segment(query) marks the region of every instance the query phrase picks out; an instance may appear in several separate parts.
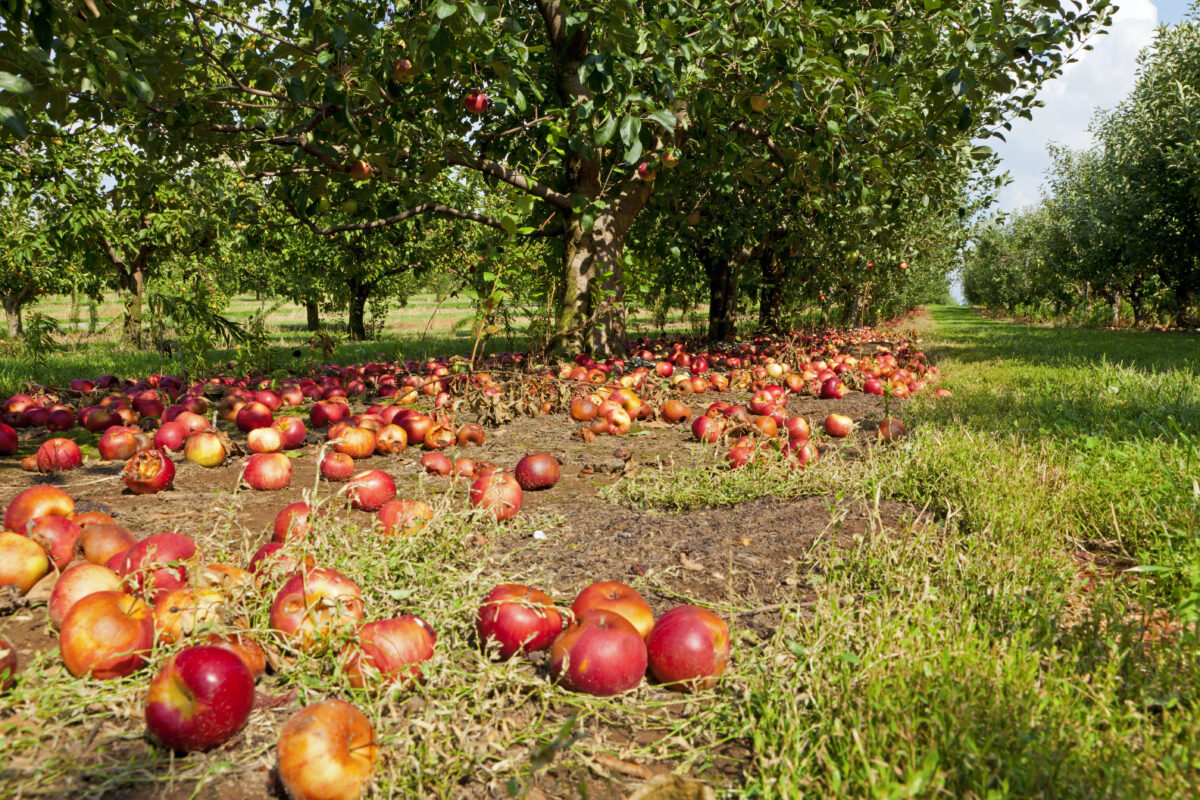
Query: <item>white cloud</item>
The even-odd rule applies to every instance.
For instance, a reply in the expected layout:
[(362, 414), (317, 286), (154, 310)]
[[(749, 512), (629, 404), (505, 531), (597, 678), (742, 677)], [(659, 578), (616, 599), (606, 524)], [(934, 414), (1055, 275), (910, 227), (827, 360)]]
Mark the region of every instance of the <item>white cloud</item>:
[[(1045, 173), (1050, 164), (1046, 145), (1053, 143), (1078, 149), (1092, 143), (1088, 128), (1096, 109), (1113, 107), (1130, 92), (1136, 76), (1136, 59), (1141, 50), (1151, 44), (1159, 19), (1159, 8), (1149, 0), (1122, 0), (1108, 35), (1092, 37), (1093, 50), (1082, 52), (1077, 62), (1067, 66), (1061, 77), (1044, 87), (1040, 95), (1046, 107), (1034, 110), (1032, 121), (1016, 120), (1004, 143), (994, 139), (989, 143), (1001, 158), (1001, 167), (1009, 171), (1013, 182), (1000, 192), (998, 206), (1004, 210), (1012, 210), (1038, 202)], [(1173, 7), (1166, 16), (1176, 16)]]

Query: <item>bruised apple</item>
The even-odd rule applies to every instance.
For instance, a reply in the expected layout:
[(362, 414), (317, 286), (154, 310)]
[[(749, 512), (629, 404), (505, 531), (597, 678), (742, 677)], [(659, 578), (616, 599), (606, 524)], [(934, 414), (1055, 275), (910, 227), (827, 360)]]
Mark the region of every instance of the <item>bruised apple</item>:
[(103, 565), (116, 555), (132, 548), (137, 544), (137, 540), (129, 530), (115, 523), (90, 525), (84, 527), (76, 543), (77, 555), (91, 564)]
[(396, 494), (396, 484), (389, 474), (381, 470), (376, 469), (361, 472), (353, 476), (347, 486), (347, 495), (350, 499), (353, 508), (363, 511), (377, 511), (386, 503), (394, 498)]
[(515, 477), (499, 471), (484, 472), (472, 485), (469, 494), (470, 501), (472, 506), (485, 509), (495, 514), (497, 521), (504, 521), (511, 518), (520, 510), (523, 500), (523, 492)]
[(342, 653), (343, 669), (353, 687), (366, 688), (393, 683), (409, 684), (424, 680), (420, 665), (433, 656), (436, 634), (424, 620), (414, 615), (406, 615), (396, 618), (380, 620), (363, 625)]
[(62, 570), (71, 562), (75, 554), (76, 544), (82, 530), (73, 520), (58, 516), (46, 516), (33, 519), (26, 527), (28, 537), (46, 551), (55, 569)]
[(67, 668), (75, 676), (90, 675), (101, 680), (120, 677), (130, 674), (143, 666), (154, 642), (153, 614), (151, 608), (138, 598), (116, 591), (102, 591), (90, 594), (77, 601), (64, 618), (59, 635), (60, 652)]
[(152, 494), (171, 488), (176, 470), (175, 466), (164, 450), (152, 448), (139, 451), (130, 458), (123, 468), (122, 477), (127, 487), (136, 495)]
[(270, 612), (271, 627), (292, 641), (300, 650), (309, 651), (319, 649), (327, 639), (360, 623), (363, 617), (363, 606), (360, 589), (354, 582), (332, 569), (317, 567), (294, 575), (286, 581), (277, 593)]
[(277, 745), (277, 771), (284, 789), (292, 800), (357, 800), (365, 791), (378, 758), (378, 749), (374, 730), (369, 721), (356, 707), (342, 700), (331, 699), (304, 708), (284, 724)]
[(25, 594), (50, 571), (50, 560), (45, 550), (26, 536), (10, 532), (0, 532), (0, 586), (15, 585), (20, 594)]
[(386, 503), (380, 508), (377, 514), (378, 521), (377, 526), (382, 533), (389, 535), (412, 536), (424, 528), (434, 515), (432, 508), (424, 501), (394, 500)]
[(217, 590), (187, 587), (171, 591), (159, 598), (154, 606), (155, 629), (158, 640), (168, 644), (183, 640), (202, 625), (219, 621), (221, 608), (225, 597)]

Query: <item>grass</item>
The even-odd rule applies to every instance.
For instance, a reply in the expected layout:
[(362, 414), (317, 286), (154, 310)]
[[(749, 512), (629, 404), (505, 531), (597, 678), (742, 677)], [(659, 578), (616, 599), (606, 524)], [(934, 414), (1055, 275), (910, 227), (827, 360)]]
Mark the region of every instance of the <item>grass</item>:
[[(269, 679), (261, 691), (306, 700), (341, 695), (371, 715), (387, 754), (377, 780), (377, 796), (454, 796), (468, 782), (518, 794), (551, 762), (584, 770), (598, 751), (636, 760), (665, 760), (683, 774), (701, 772), (717, 760), (721, 743), (740, 742), (749, 751), (738, 796), (881, 798), (1177, 798), (1200, 794), (1200, 639), (1195, 622), (1200, 600), (1200, 418), (1197, 411), (1200, 338), (1181, 334), (1049, 330), (992, 322), (961, 309), (937, 308), (921, 324), (922, 344), (940, 362), (952, 399), (910, 401), (901, 410), (914, 435), (894, 446), (869, 448), (857, 459), (830, 454), (803, 472), (772, 459), (732, 472), (717, 459), (682, 469), (638, 471), (611, 489), (613, 500), (679, 512), (770, 495), (902, 500), (933, 512), (897, 531), (877, 524), (846, 546), (823, 536), (811, 555), (802, 602), (785, 602), (776, 634), (763, 643), (738, 631), (735, 601), (716, 609), (734, 623), (735, 667), (716, 689), (671, 706), (649, 687), (610, 700), (583, 699), (556, 688), (528, 664), (489, 664), (472, 641), (473, 605), (496, 581), (536, 581), (537, 546), (482, 556), (465, 545), (472, 537), (553, 527), (556, 520), (517, 516), (503, 533), (465, 509), (461, 495), (434, 495), (420, 479), (401, 491), (437, 504), (438, 517), (420, 537), (387, 540), (347, 525), (337, 513), (322, 521), (311, 545), (318, 561), (350, 574), (363, 588), (370, 619), (415, 612), (432, 622), (440, 637), (424, 686), (374, 697), (350, 689), (338, 668), (339, 639), (317, 656), (278, 649), (296, 667)], [(258, 710), (237, 753), (171, 759), (140, 742), (140, 695), (147, 673), (104, 684), (72, 679), (51, 652), (29, 666), (0, 719), (0, 785), (25, 793), (93, 795), (122, 781), (157, 782), (270, 763), (277, 720)], [(237, 496), (201, 524), (201, 545), (215, 557), (243, 564), (252, 545), (237, 530)], [(610, 725), (661, 734), (654, 744), (572, 743), (573, 732), (597, 733)], [(1120, 577), (1097, 561), (1090, 577), (1080, 573), (1079, 552), (1090, 558), (1119, 557), (1141, 570)], [(266, 603), (257, 598), (240, 610), (266, 638)], [(79, 745), (93, 734), (105, 750), (98, 755)]]
[[(726, 733), (753, 741), (754, 765), (746, 792), (750, 797), (1182, 797), (1200, 790), (1200, 709), (1196, 708), (1200, 646), (1195, 624), (1200, 563), (1199, 338), (1191, 335), (1038, 329), (992, 322), (963, 309), (937, 308), (922, 329), (954, 398), (910, 403), (902, 411), (915, 435), (896, 447), (872, 449), (862, 460), (826, 459), (803, 473), (774, 461), (729, 473), (715, 461), (669, 474), (641, 473), (619, 484), (614, 493), (627, 502), (675, 510), (727, 504), (754, 497), (828, 493), (907, 501), (938, 512), (937, 525), (860, 537), (849, 551), (827, 547), (813, 554), (816, 603), (788, 610), (774, 642), (742, 661), (748, 692), (723, 718)], [(1139, 565), (1135, 581), (1101, 580), (1089, 590), (1072, 553), (1115, 553)]]

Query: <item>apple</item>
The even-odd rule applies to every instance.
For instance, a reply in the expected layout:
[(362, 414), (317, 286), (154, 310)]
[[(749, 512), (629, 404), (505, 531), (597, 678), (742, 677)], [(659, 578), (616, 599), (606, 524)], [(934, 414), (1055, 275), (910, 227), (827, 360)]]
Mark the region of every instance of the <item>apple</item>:
[(476, 628), (481, 643), (486, 649), (492, 643), (497, 644), (500, 658), (506, 660), (521, 652), (534, 652), (549, 647), (562, 630), (563, 622), (562, 616), (548, 596), (539, 590), (521, 584), (501, 584), (492, 590), (482, 604), (477, 615)]
[(58, 487), (54, 486), (32, 486), (12, 499), (5, 511), (4, 520), (4, 528), (20, 533), (33, 517), (69, 517), (74, 515), (74, 501), (71, 496)]
[(127, 487), (136, 495), (153, 494), (172, 487), (176, 469), (174, 463), (163, 450), (151, 448), (139, 451), (126, 463), (122, 471), (122, 477)]
[(228, 454), (226, 446), (220, 437), (215, 433), (208, 431), (198, 431), (188, 438), (184, 447), (184, 455), (187, 460), (202, 467), (211, 468), (221, 465), (225, 460)]
[(311, 531), (312, 527), (310, 519), (313, 511), (307, 502), (295, 502), (283, 508), (276, 516), (273, 526), (273, 541), (277, 542), (298, 541), (305, 539)]
[(669, 689), (694, 691), (711, 687), (725, 670), (730, 659), (730, 639), (727, 625), (714, 613), (706, 609), (688, 605), (674, 607), (661, 616), (646, 640), (651, 674)]
[(354, 640), (342, 651), (342, 666), (352, 686), (360, 689), (399, 682), (404, 685), (422, 681), (423, 677), (420, 665), (433, 656), (436, 635), (428, 623), (413, 614), (396, 618), (380, 620), (365, 624), (358, 630)]
[(690, 408), (682, 402), (675, 400), (668, 400), (661, 408), (660, 413), (663, 419), (669, 423), (676, 424), (683, 422), (687, 422), (691, 417), (692, 413)]
[(357, 625), (363, 618), (363, 606), (360, 588), (349, 579), (332, 569), (317, 567), (294, 575), (285, 582), (276, 595), (269, 614), (271, 627), (293, 642), (300, 649), (307, 652), (319, 649), (328, 639)]
[(6, 424), (0, 423), (0, 455), (12, 455), (17, 453), (19, 448), (19, 441), (15, 430), (10, 426)]
[(322, 459), (320, 465), (321, 476), (327, 480), (337, 482), (349, 480), (355, 471), (355, 464), (351, 457), (343, 453), (329, 452)]
[(424, 528), (434, 515), (433, 509), (426, 503), (422, 501), (400, 500), (393, 500), (384, 504), (377, 513), (377, 528), (386, 535), (400, 535), (405, 537), (412, 536)]
[(189, 537), (173, 532), (165, 532), (152, 535), (141, 541), (127, 552), (117, 571), (136, 594), (148, 596), (152, 602), (171, 591), (187, 585), (188, 568), (199, 560), (195, 543)]
[[(248, 563), (248, 568), (261, 582), (263, 578), (275, 578), (290, 575), (300, 568), (300, 561), (289, 552), (284, 550), (285, 544), (271, 541), (261, 546), (253, 555)], [(311, 555), (305, 555), (304, 560), (305, 568), (315, 567), (315, 561)]]
[(348, 171), (352, 179), (358, 181), (363, 181), (368, 180), (371, 176), (373, 171), (371, 166), (365, 159), (356, 159), (351, 164)]
[(449, 475), (454, 471), (453, 464), (448, 457), (442, 453), (434, 451), (423, 454), (421, 460), (421, 464), (428, 474), (434, 475), (445, 476)]
[(110, 515), (106, 513), (97, 511), (90, 511), (77, 514), (73, 517), (73, 521), (82, 528), (85, 528), (92, 525), (109, 524), (115, 524), (115, 519)]
[(656, 176), (656, 172), (650, 164), (646, 162), (640, 162), (637, 166), (637, 174), (640, 179), (644, 181), (650, 182), (654, 180)]
[(238, 656), (248, 668), (253, 678), (257, 678), (265, 672), (266, 666), (266, 655), (262, 648), (257, 641), (248, 635), (239, 633), (225, 634), (211, 633), (201, 640), (207, 645), (222, 648)]
[(117, 554), (125, 552), (137, 544), (136, 537), (124, 527), (115, 523), (84, 526), (76, 543), (77, 556), (92, 564), (103, 565)]
[(360, 459), (370, 457), (375, 451), (377, 442), (375, 432), (367, 428), (354, 426), (339, 422), (329, 429), (329, 439), (336, 451), (347, 455), (354, 459)]
[(395, 498), (396, 492), (396, 486), (394, 481), (388, 473), (378, 469), (359, 472), (353, 476), (347, 486), (347, 495), (351, 501), (351, 505), (354, 509), (362, 511), (377, 511), (387, 502)]
[(558, 482), (560, 475), (560, 468), (558, 460), (547, 452), (526, 455), (519, 460), (515, 468), (515, 477), (522, 490), (529, 491), (535, 491), (552, 487)]
[(835, 376), (828, 378), (821, 383), (820, 392), (819, 396), (823, 399), (841, 399), (848, 391), (840, 379)]
[(229, 564), (214, 563), (201, 566), (195, 574), (195, 589), (210, 589), (219, 593), (223, 600), (233, 601), (240, 598), (253, 583), (253, 577), (249, 571)]
[(633, 689), (641, 683), (647, 667), (648, 660), (646, 644), (636, 628), (622, 616), (614, 612), (601, 609), (590, 609), (574, 619), (552, 644), (550, 652), (550, 669), (553, 676), (568, 689), (596, 696), (611, 696)]
[(74, 557), (76, 543), (82, 530), (73, 520), (58, 516), (35, 517), (26, 527), (26, 535), (45, 550), (54, 568), (58, 570), (64, 569)]
[(207, 431), (211, 428), (209, 420), (197, 413), (190, 411), (183, 411), (176, 416), (173, 421), (183, 426), (187, 432), (187, 437), (189, 438), (203, 431)]
[(569, 414), (572, 420), (579, 422), (583, 422), (590, 421), (596, 417), (598, 413), (598, 407), (590, 398), (584, 397), (576, 397), (571, 404)]
[(180, 641), (194, 632), (200, 625), (219, 621), (220, 617), (219, 613), (225, 599), (221, 593), (213, 589), (184, 587), (167, 592), (154, 603), (154, 617), (156, 634), (159, 641), (168, 644)]
[(153, 614), (151, 608), (140, 599), (118, 591), (102, 591), (87, 595), (76, 602), (63, 620), (59, 634), (59, 646), (64, 663), (74, 676), (90, 675), (101, 680), (129, 675), (143, 666), (154, 642)]
[(0, 532), (0, 586), (15, 585), (20, 594), (25, 594), (50, 571), (51, 565), (49, 557), (44, 549), (28, 537), (10, 532)]
[(472, 92), (465, 97), (464, 102), (464, 106), (467, 111), (474, 114), (482, 114), (486, 112), (489, 104), (489, 99), (488, 95), (481, 92)]
[(406, 447), (408, 443), (407, 435), (402, 427), (393, 423), (389, 423), (381, 427), (375, 434), (375, 453), (382, 455), (389, 455), (402, 452)]
[(399, 82), (407, 82), (412, 80), (412, 76), (410, 73), (412, 69), (412, 62), (408, 59), (399, 59), (393, 62), (390, 75), (393, 80)]
[(277, 427), (273, 426), (253, 429), (247, 435), (247, 443), (249, 450), (253, 453), (269, 453), (282, 451), (284, 444), (284, 437)]
[(654, 615), (644, 598), (634, 589), (622, 583), (613, 581), (594, 582), (581, 591), (572, 604), (572, 612), (577, 617), (587, 610), (600, 609), (613, 612), (622, 616), (636, 628), (641, 636), (645, 637), (654, 625)]
[(14, 685), (19, 666), (16, 648), (6, 639), (0, 636), (0, 693), (5, 692)]
[(292, 462), (288, 456), (279, 452), (271, 453), (256, 453), (249, 457), (243, 471), (243, 477), (245, 481), (252, 489), (262, 491), (272, 491), (287, 488), (291, 483), (293, 471)]
[(97, 448), (103, 460), (118, 460), (125, 461), (134, 455), (139, 448), (134, 430), (128, 428), (115, 426), (107, 429), (97, 442)]
[(802, 417), (791, 417), (786, 420), (785, 427), (789, 440), (799, 440), (806, 441), (811, 438), (811, 428), (807, 420)]
[(358, 800), (365, 791), (378, 758), (378, 748), (373, 727), (361, 711), (345, 701), (332, 699), (306, 707), (289, 719), (281, 731), (277, 746), (278, 776), (291, 800)]
[(486, 433), (480, 425), (473, 423), (467, 423), (460, 427), (457, 433), (456, 439), (459, 446), (464, 448), (482, 446), (486, 440)]
[(241, 407), (237, 412), (235, 419), (238, 429), (243, 433), (248, 433), (255, 429), (268, 427), (272, 425), (274, 421), (273, 414), (270, 408), (261, 402), (253, 401)]
[(705, 415), (696, 418), (692, 423), (691, 430), (694, 437), (701, 442), (710, 443), (716, 443), (722, 438), (726, 424), (724, 417), (712, 417)]
[(881, 396), (884, 394), (884, 383), (877, 378), (869, 378), (864, 383), (862, 389), (863, 393)]
[(165, 661), (150, 683), (145, 709), (147, 727), (152, 737), (164, 747), (182, 752), (209, 750), (229, 740), (244, 726), (254, 706), (254, 678), (242, 659), (226, 649), (203, 645), (186, 648)]
[(174, 451), (178, 451), (184, 447), (187, 430), (180, 424), (174, 421), (165, 423), (156, 431), (152, 441), (154, 447)]
[(753, 111), (760, 113), (766, 110), (768, 103), (766, 96), (755, 94), (750, 97), (750, 104)]
[(497, 521), (504, 521), (511, 518), (520, 510), (523, 500), (523, 492), (515, 477), (499, 471), (489, 471), (479, 476), (471, 486), (469, 494), (470, 502), (473, 507), (482, 508), (495, 514)]
[(277, 418), (273, 427), (279, 431), (281, 435), (284, 449), (293, 449), (303, 446), (306, 440), (307, 430), (302, 420), (294, 416), (285, 415)]
[(35, 456), (39, 472), (46, 472), (66, 471), (79, 467), (82, 463), (83, 457), (79, 446), (72, 440), (61, 438), (52, 438), (44, 442), (37, 450)]
[(323, 400), (315, 403), (310, 412), (310, 424), (315, 428), (325, 428), (338, 421), (350, 416), (349, 406), (344, 403)]
[(836, 438), (843, 438), (849, 435), (854, 429), (854, 421), (849, 417), (841, 414), (831, 413), (827, 417), (824, 423), (825, 432), (829, 435)]
[(50, 624), (59, 627), (76, 602), (97, 591), (121, 591), (121, 577), (107, 567), (96, 564), (76, 564), (62, 574), (54, 585), (47, 608)]
[(878, 428), (878, 437), (881, 442), (890, 442), (900, 438), (906, 435), (907, 431), (906, 427), (902, 421), (893, 417), (887, 417), (880, 422)]

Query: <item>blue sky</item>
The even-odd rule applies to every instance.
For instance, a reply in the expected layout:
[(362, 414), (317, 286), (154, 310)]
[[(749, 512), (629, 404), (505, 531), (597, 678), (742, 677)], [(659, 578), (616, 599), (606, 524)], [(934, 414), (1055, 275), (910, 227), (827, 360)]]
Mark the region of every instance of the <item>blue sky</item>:
[(1119, 7), (1108, 35), (1093, 38), (1094, 50), (1082, 53), (1077, 62), (1066, 67), (1063, 76), (1045, 87), (1041, 95), (1046, 107), (1034, 110), (1032, 121), (1017, 120), (1005, 143), (995, 139), (989, 143), (1001, 158), (1003, 167), (1011, 174), (1012, 182), (999, 194), (999, 208), (1008, 211), (1037, 203), (1049, 160), (1046, 145), (1054, 143), (1078, 149), (1091, 144), (1088, 125), (1097, 109), (1112, 107), (1125, 97), (1133, 86), (1138, 53), (1151, 43), (1156, 27), (1161, 24), (1179, 22), (1187, 13), (1188, 3), (1183, 0), (1117, 0)]

